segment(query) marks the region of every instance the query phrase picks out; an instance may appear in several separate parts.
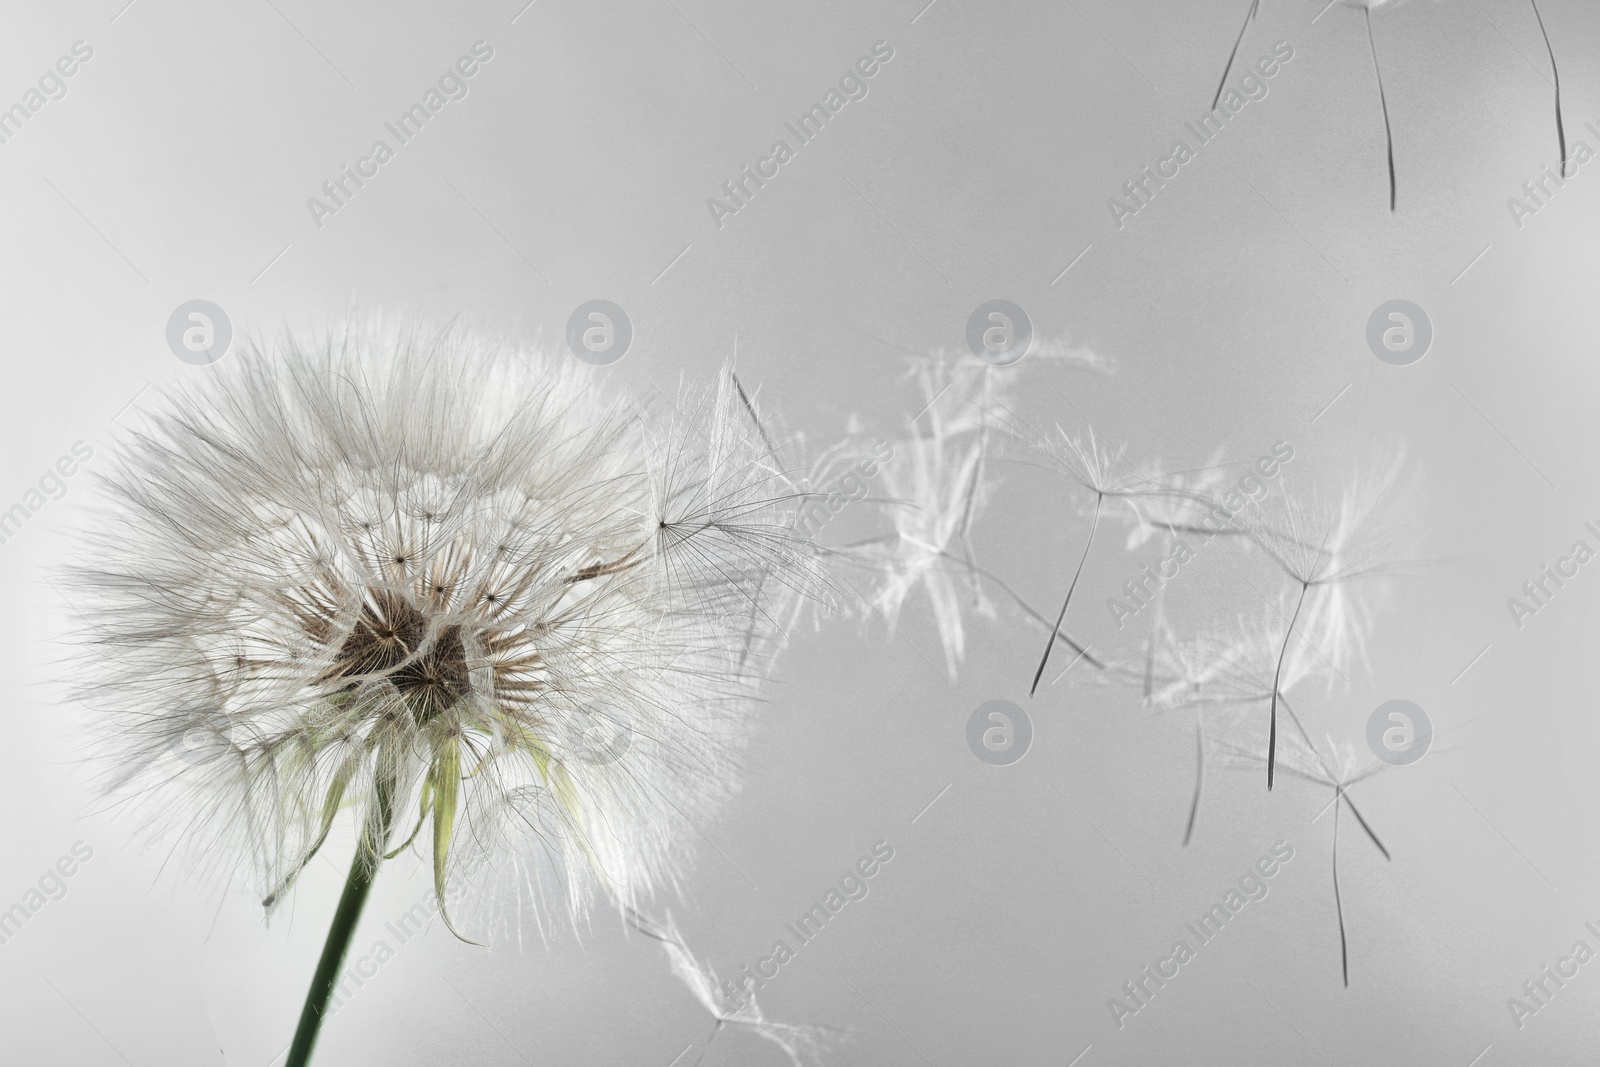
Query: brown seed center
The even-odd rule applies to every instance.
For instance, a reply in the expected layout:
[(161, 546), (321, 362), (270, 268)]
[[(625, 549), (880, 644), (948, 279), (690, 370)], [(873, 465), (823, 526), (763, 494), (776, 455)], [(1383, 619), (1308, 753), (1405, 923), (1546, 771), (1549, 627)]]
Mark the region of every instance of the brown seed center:
[(374, 592), (364, 607), (361, 618), (340, 647), (331, 676), (338, 677), (382, 675), (396, 687), (424, 722), (457, 703), (472, 691), (467, 660), (460, 627), (452, 625), (442, 627), (430, 637), (428, 618), (403, 596), (389, 592)]

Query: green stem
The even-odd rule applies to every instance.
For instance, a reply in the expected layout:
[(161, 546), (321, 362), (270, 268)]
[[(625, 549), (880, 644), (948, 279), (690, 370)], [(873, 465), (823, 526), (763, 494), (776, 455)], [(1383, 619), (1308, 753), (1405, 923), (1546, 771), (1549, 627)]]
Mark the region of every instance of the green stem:
[(307, 1067), (324, 1019), (324, 1014), (336, 985), (362, 912), (386, 850), (393, 815), (392, 808), (396, 786), (394, 769), (383, 767), (383, 756), (380, 752), (380, 768), (376, 777), (375, 802), (357, 849), (296, 1029), (285, 1067)]

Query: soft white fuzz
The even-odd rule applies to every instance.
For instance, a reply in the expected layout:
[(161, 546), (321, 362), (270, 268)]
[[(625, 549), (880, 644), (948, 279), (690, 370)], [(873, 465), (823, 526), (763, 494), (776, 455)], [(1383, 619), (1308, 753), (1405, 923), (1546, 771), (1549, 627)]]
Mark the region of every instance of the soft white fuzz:
[(794, 522), (802, 498), (776, 465), (752, 406), (730, 373), (659, 411), (639, 408), (593, 371), (453, 329), (432, 333), (358, 325), (306, 345), (289, 340), (239, 353), (202, 385), (173, 392), (118, 451), (104, 506), (74, 573), (75, 603), (88, 619), (80, 688), (99, 720), (114, 793), (146, 800), (145, 814), (202, 868), (250, 868), (268, 904), (279, 898), (334, 826), (363, 827), (384, 778), (396, 784), (391, 850), (412, 842), (432, 860), (440, 902), (452, 877), (477, 888), (498, 878), (522, 887), (538, 927), (575, 920), (598, 890), (627, 907), (675, 880), (701, 821), (738, 787), (738, 753), (751, 728), (752, 703), (796, 598), (813, 583), (812, 551)]

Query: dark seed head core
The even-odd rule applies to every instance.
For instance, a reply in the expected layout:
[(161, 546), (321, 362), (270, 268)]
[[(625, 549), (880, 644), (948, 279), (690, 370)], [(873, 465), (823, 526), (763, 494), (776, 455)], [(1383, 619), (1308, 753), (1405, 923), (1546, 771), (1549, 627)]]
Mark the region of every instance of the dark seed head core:
[(340, 647), (331, 674), (333, 678), (382, 675), (399, 690), (421, 721), (426, 721), (446, 710), (472, 692), (466, 653), (459, 626), (447, 625), (430, 635), (427, 617), (403, 596), (389, 592), (374, 592), (364, 607), (360, 620)]

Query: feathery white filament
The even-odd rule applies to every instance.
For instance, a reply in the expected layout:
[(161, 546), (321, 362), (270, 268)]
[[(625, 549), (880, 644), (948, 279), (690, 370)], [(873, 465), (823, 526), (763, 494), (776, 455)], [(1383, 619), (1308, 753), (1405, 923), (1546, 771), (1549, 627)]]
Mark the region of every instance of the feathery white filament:
[(713, 389), (687, 392), (674, 412), (651, 412), (605, 394), (579, 369), (452, 329), (435, 335), (356, 325), (317, 344), (246, 352), (205, 386), (176, 392), (127, 444), (108, 479), (108, 501), (72, 578), (89, 626), (82, 689), (118, 762), (111, 788), (154, 800), (153, 821), (180, 836), (203, 867), (249, 857), (263, 893), (276, 898), (339, 819), (361, 826), (385, 776), (395, 784), (393, 849), (413, 838), (433, 854), (440, 894), (450, 873), (506, 876), (534, 897), (536, 922), (579, 916), (597, 887), (625, 906), (672, 882), (684, 863), (686, 822), (705, 818), (737, 787), (737, 759), (759, 682), (783, 636), (778, 622), (813, 579), (810, 546), (795, 530), (799, 500), (728, 373)]

